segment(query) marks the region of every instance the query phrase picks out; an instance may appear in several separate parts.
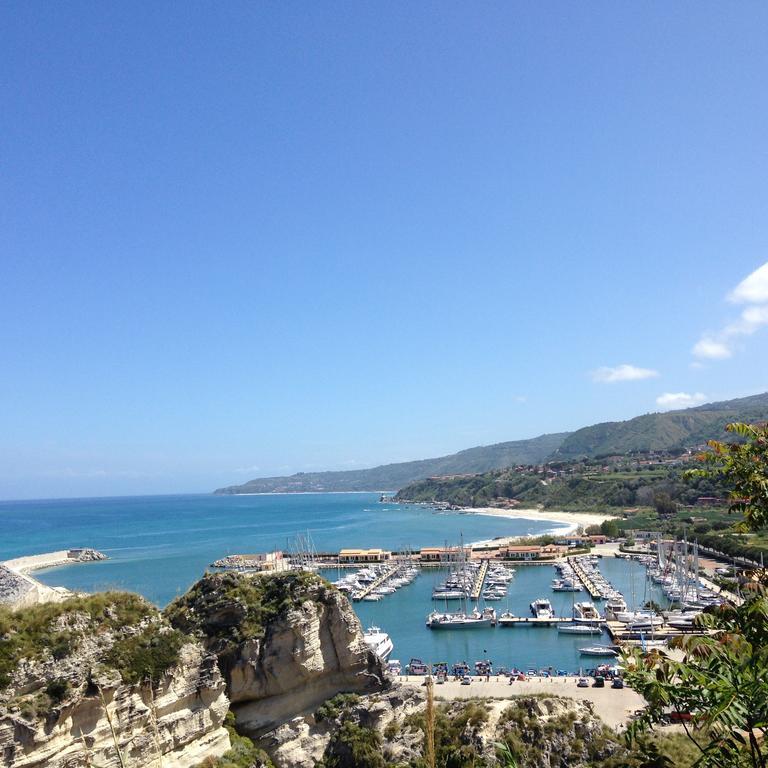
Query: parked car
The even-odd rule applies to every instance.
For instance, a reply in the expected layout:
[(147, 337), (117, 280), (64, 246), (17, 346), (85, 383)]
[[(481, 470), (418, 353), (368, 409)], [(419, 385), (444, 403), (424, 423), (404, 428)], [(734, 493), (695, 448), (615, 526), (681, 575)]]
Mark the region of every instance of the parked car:
[(589, 687), (589, 683), (587, 679), (587, 678), (582, 677), (578, 679), (577, 686), (581, 688), (585, 688)]
[(461, 685), (470, 685), (471, 683), (471, 678), (468, 676), (464, 676), (461, 680)]
[(666, 714), (666, 718), (668, 722), (672, 723), (676, 723), (691, 722), (693, 718), (692, 714), (690, 712), (678, 711), (671, 711)]
[(598, 687), (600, 688), (605, 687), (605, 678), (599, 675), (594, 678), (593, 687)]
[(611, 687), (615, 689), (623, 689), (624, 685), (623, 680), (619, 677), (614, 677), (612, 683)]

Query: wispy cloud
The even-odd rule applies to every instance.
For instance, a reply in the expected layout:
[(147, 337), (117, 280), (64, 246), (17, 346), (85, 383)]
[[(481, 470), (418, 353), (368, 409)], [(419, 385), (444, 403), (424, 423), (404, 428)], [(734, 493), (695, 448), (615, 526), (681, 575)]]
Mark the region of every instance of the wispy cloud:
[(628, 364), (623, 364), (613, 367), (601, 367), (591, 372), (592, 377), (594, 381), (604, 383), (610, 383), (640, 380), (657, 377), (660, 375), (658, 371), (651, 369), (639, 367)]
[(232, 471), (235, 473), (244, 473), (248, 474), (255, 473), (261, 471), (261, 467), (253, 465), (255, 466), (241, 467), (236, 468)]
[(679, 393), (665, 393), (656, 398), (656, 403), (662, 410), (670, 410), (686, 408), (702, 404), (706, 402), (707, 398), (705, 394), (699, 392), (695, 393), (677, 392)]
[(727, 296), (728, 301), (737, 304), (746, 304), (738, 319), (726, 324), (720, 331), (704, 333), (692, 349), (692, 354), (699, 359), (720, 360), (730, 358), (739, 339), (753, 334), (761, 328), (768, 325), (768, 262), (743, 279)]

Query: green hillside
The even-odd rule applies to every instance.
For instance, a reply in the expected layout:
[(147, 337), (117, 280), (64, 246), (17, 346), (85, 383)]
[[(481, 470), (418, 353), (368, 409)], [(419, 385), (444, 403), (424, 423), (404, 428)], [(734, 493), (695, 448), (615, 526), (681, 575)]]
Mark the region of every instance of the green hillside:
[(309, 473), (299, 473), (289, 476), (254, 479), (247, 483), (218, 489), (216, 494), (230, 494), (280, 492), (337, 491), (371, 491), (396, 490), (416, 480), (433, 475), (486, 472), (490, 470), (518, 464), (540, 463), (553, 453), (567, 435), (563, 433), (539, 436), (535, 438), (467, 449), (452, 455), (436, 458), (378, 466), (371, 469)]
[(646, 468), (642, 467), (616, 466), (605, 472), (597, 463), (591, 466), (578, 462), (568, 462), (557, 465), (566, 472), (559, 476), (548, 475), (532, 468), (498, 470), (469, 477), (449, 478), (432, 477), (412, 483), (399, 491), (395, 499), (402, 502), (442, 502), (461, 507), (486, 507), (514, 500), (524, 508), (540, 506), (552, 509), (574, 511), (603, 511), (642, 506), (651, 506), (658, 495), (663, 494), (678, 504), (693, 504), (699, 496), (723, 496), (724, 490), (715, 482), (706, 478), (683, 479), (684, 466)]
[(768, 392), (754, 396), (704, 405), (694, 408), (663, 413), (646, 414), (623, 422), (606, 422), (580, 429), (570, 434), (554, 452), (551, 459), (563, 460), (637, 452), (662, 451), (674, 451), (701, 444), (712, 438), (722, 437), (725, 424), (734, 421), (758, 421), (768, 418)]

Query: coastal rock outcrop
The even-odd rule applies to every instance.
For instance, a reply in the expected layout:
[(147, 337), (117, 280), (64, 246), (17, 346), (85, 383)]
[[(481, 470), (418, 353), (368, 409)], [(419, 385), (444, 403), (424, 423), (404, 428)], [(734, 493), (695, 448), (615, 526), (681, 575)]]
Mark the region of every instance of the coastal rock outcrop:
[(209, 574), (165, 610), (173, 627), (202, 639), (208, 649), (217, 654), (239, 729), (250, 736), (258, 736), (312, 710), (339, 692), (368, 692), (382, 689), (387, 684), (381, 661), (365, 645), (360, 623), (346, 597), (325, 581), (310, 573), (292, 572), (273, 575), (247, 575), (232, 573)]
[(222, 724), (228, 709), (225, 684), (214, 655), (166, 624), (156, 609), (137, 596), (120, 593), (107, 593), (88, 597), (73, 598), (62, 603), (42, 605), (12, 613), (0, 613), (0, 758), (2, 768), (57, 768), (147, 766), (161, 763), (167, 768), (191, 768), (207, 758), (221, 756), (229, 747), (229, 734)]

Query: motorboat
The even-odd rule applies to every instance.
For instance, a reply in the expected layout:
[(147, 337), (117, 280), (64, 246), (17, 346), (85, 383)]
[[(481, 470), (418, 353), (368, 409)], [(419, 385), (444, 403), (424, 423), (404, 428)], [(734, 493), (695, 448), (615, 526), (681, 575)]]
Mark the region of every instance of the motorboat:
[(401, 675), (402, 671), (402, 667), (400, 661), (396, 659), (390, 659), (387, 663), (387, 671), (392, 675), (397, 676)]
[(618, 595), (610, 598), (605, 605), (605, 615), (607, 620), (618, 620), (617, 617), (619, 614), (627, 612), (627, 604), (622, 595)]
[(429, 666), (420, 659), (416, 658), (412, 658), (406, 666), (406, 674), (411, 675), (425, 675), (429, 673)]
[(603, 620), (593, 603), (588, 601), (574, 603), (573, 616), (575, 622), (584, 623), (591, 623), (600, 622)]
[(552, 590), (556, 592), (579, 592), (583, 590), (583, 587), (574, 580), (569, 578), (553, 579), (551, 586)]
[(364, 632), (363, 639), (367, 646), (382, 660), (386, 660), (391, 653), (394, 647), (393, 643), (389, 635), (376, 626), (371, 626)]
[(470, 613), (443, 613), (435, 611), (429, 614), (426, 621), (426, 626), (431, 629), (470, 629), (480, 627), (488, 627), (493, 626), (496, 622), (496, 613), (494, 609), (486, 608), (481, 612), (476, 608)]
[(594, 646), (590, 646), (579, 648), (579, 652), (581, 655), (594, 656), (618, 656), (618, 651), (611, 646), (599, 645)]
[(587, 624), (569, 623), (567, 624), (561, 624), (557, 625), (558, 632), (566, 634), (588, 635), (589, 634), (602, 634), (602, 627)]
[(554, 618), (554, 612), (550, 601), (545, 598), (539, 598), (530, 603), (530, 609), (532, 614), (535, 618), (546, 619)]

